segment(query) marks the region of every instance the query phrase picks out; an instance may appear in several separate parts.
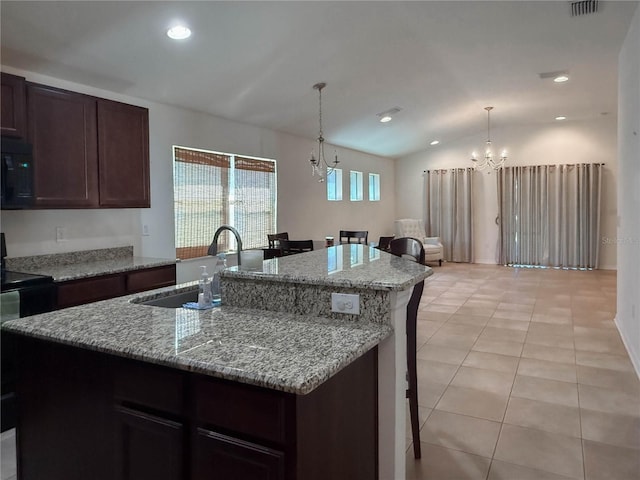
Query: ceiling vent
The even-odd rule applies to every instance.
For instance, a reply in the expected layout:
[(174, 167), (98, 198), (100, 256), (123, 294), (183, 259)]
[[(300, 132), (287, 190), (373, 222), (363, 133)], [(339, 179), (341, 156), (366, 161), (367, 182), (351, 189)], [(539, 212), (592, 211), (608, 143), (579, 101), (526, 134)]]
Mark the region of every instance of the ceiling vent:
[(582, 1), (570, 2), (571, 8), (571, 16), (580, 16), (595, 13), (597, 13), (599, 0), (584, 0)]

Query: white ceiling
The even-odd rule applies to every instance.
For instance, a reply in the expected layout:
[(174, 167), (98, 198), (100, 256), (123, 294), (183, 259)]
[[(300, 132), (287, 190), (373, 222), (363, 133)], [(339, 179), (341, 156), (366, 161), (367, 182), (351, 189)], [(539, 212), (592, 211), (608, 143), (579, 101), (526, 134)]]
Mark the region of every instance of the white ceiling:
[[(323, 101), (324, 136), (329, 143), (383, 156), (398, 157), (427, 148), (433, 138), (446, 142), (486, 132), (486, 106), (493, 105), (492, 127), (551, 123), (556, 115), (566, 115), (570, 121), (592, 119), (604, 113), (617, 114), (617, 58), (637, 2), (599, 2), (599, 13), (572, 18), (568, 1), (322, 2), (124, 2), (1, 1), (1, 64), (137, 97), (175, 105), (250, 124), (311, 138), (318, 135), (318, 96), (312, 85), (324, 80)], [(183, 19), (194, 32), (190, 39), (175, 43), (164, 34), (174, 19)], [(572, 79), (563, 85), (540, 79), (539, 73), (568, 69)], [(391, 123), (379, 124), (376, 114), (394, 107), (403, 108)]]

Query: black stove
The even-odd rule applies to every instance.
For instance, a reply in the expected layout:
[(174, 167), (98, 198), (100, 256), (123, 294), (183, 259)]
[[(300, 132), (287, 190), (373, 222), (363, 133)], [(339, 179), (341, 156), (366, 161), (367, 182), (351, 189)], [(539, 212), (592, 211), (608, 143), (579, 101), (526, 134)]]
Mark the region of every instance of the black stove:
[[(5, 256), (7, 255), (4, 234), (1, 233), (1, 255), (2, 259), (0, 293), (0, 307), (3, 301), (8, 305), (17, 301), (19, 306), (18, 311), (14, 313), (10, 307), (5, 312), (0, 308), (0, 322), (14, 318), (16, 313), (21, 318), (51, 311), (56, 308), (56, 299), (57, 295), (56, 286), (51, 276), (9, 271), (5, 269)], [(14, 343), (10, 336), (3, 332), (0, 336), (1, 368), (1, 416), (1, 431), (15, 427), (16, 418), (15, 377), (15, 368), (14, 364), (16, 355)]]
[(54, 279), (50, 276), (25, 273), (3, 270), (1, 276), (1, 280), (0, 289), (2, 292), (11, 291), (21, 288), (52, 284)]
[(7, 252), (5, 239), (5, 235), (2, 231), (0, 234), (0, 253), (1, 257), (0, 274), (1, 281), (0, 286), (0, 290), (1, 292), (17, 290), (23, 288), (27, 288), (53, 284), (53, 278), (50, 276), (18, 272), (6, 270), (5, 263), (5, 257), (7, 256)]

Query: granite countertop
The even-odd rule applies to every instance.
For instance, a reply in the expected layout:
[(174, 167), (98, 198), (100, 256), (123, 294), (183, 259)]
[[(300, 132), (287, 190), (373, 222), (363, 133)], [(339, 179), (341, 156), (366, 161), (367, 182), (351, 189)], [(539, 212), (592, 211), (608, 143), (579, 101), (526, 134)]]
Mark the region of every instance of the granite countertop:
[(107, 260), (99, 260), (73, 264), (36, 267), (19, 270), (25, 273), (30, 273), (53, 276), (55, 282), (60, 282), (74, 280), (96, 276), (120, 273), (130, 271), (175, 264), (175, 260), (143, 257), (129, 257), (127, 258), (118, 258)]
[(27, 257), (7, 258), (7, 269), (27, 273), (52, 276), (55, 282), (60, 282), (142, 269), (175, 264), (175, 259), (140, 257), (133, 257), (133, 247), (129, 246), (58, 254), (39, 255)]
[(431, 268), (368, 246), (359, 244), (345, 244), (305, 253), (270, 259), (263, 262), (261, 267), (243, 264), (240, 268), (231, 266), (220, 273), (223, 278), (242, 278), (312, 285), (323, 285), (331, 287), (342, 287), (392, 291), (405, 290), (434, 273)]
[(131, 299), (155, 297), (177, 290), (193, 289), (196, 285), (190, 284), (127, 296), (5, 322), (1, 329), (38, 338), (213, 376), (297, 394), (307, 394), (392, 333), (390, 325), (338, 320), (224, 306), (204, 311), (157, 307), (131, 303)]

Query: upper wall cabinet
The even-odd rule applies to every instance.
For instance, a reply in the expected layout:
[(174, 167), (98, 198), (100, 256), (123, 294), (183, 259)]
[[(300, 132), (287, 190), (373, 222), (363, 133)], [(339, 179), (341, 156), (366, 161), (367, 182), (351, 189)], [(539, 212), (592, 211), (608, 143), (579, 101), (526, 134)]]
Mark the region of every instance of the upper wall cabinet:
[(1, 107), (0, 130), (1, 136), (8, 136), (18, 138), (24, 138), (26, 134), (26, 106), (25, 83), (25, 78), (1, 72)]
[(34, 189), (36, 193), (35, 208), (105, 208), (150, 207), (149, 181), (148, 109), (27, 82), (28, 138), (33, 145), (34, 165)]
[(111, 101), (99, 99), (97, 103), (99, 180), (100, 205), (104, 207), (150, 207), (149, 155), (148, 148), (149, 144), (148, 131), (148, 109)]
[(97, 144), (96, 101), (93, 97), (41, 85), (27, 84), (28, 121), (28, 138), (33, 145), (35, 206), (57, 208), (99, 208)]

